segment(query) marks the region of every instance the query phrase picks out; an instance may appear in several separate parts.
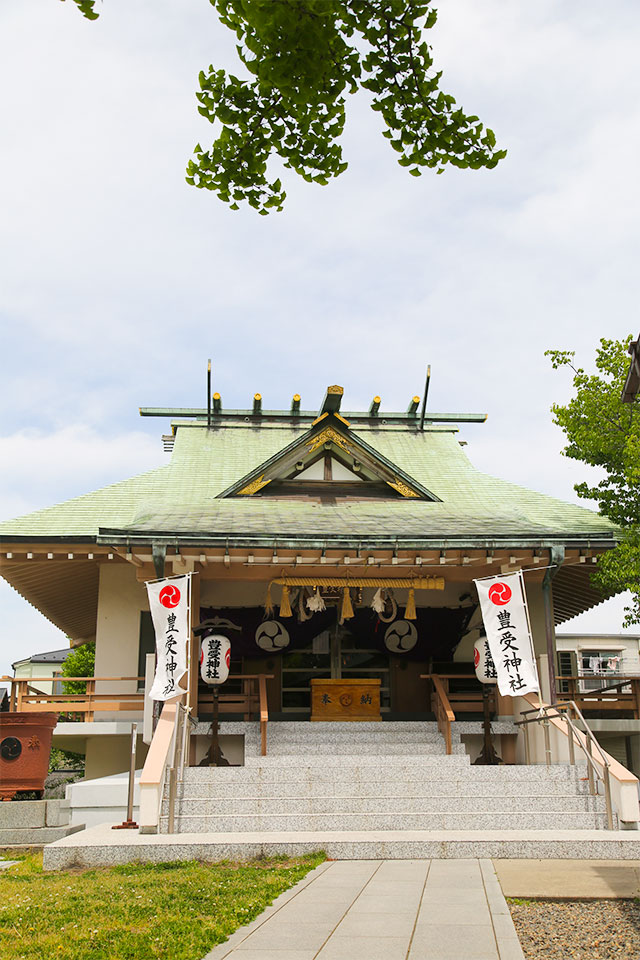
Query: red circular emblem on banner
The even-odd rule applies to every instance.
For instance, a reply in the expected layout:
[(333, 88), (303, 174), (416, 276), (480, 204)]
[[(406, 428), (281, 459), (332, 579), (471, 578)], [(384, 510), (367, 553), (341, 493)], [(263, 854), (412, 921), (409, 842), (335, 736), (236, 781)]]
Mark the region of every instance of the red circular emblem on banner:
[(228, 670), (230, 667), (230, 663), (231, 651), (230, 647), (229, 647), (226, 652), (225, 656), (225, 660), (227, 668)]
[(162, 589), (159, 594), (159, 602), (166, 608), (176, 608), (179, 604), (181, 595), (179, 589), (174, 585), (169, 584)]
[(476, 669), (479, 665), (480, 659), (480, 653), (477, 647), (475, 648), (474, 649), (474, 666)]
[(506, 583), (499, 582), (492, 584), (488, 591), (488, 596), (492, 603), (496, 605), (502, 606), (508, 603), (512, 596), (512, 590)]

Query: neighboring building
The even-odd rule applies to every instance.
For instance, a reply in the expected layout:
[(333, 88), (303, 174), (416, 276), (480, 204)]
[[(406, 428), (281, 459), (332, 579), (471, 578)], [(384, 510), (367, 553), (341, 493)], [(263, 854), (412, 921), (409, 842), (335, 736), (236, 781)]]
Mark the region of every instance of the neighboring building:
[[(62, 665), (70, 652), (70, 648), (60, 650), (50, 651), (33, 655), (15, 662), (12, 665), (15, 677), (27, 679), (36, 678), (29, 686), (48, 694), (63, 692), (60, 680)], [(51, 682), (41, 679), (51, 677)]]
[[(640, 774), (640, 720), (637, 715), (640, 702), (640, 634), (572, 634), (558, 633), (556, 637), (558, 684), (560, 696), (579, 695), (581, 708), (602, 746), (621, 763), (636, 774)], [(597, 699), (593, 698), (595, 691), (606, 691)]]
[[(458, 424), (481, 423), (484, 415), (428, 413), (422, 426), (415, 397), (406, 413), (383, 413), (376, 397), (368, 411), (342, 411), (342, 387), (330, 387), (318, 411), (304, 411), (296, 394), (289, 410), (263, 410), (257, 393), (250, 409), (225, 411), (216, 393), (210, 421), (206, 410), (143, 409), (142, 414), (171, 418), (171, 463), (142, 475), (0, 525), (0, 574), (76, 644), (96, 640), (96, 671), (98, 692), (121, 700), (76, 707), (89, 722), (60, 723), (55, 735), (61, 746), (87, 752), (87, 776), (115, 773), (128, 767), (128, 721), (141, 716), (140, 686), (145, 655), (153, 646), (145, 585), (147, 579), (194, 572), (193, 622), (214, 618), (231, 639), (234, 672), (268, 675), (269, 718), (283, 720), (309, 717), (311, 679), (368, 677), (380, 680), (383, 719), (418, 719), (430, 715), (430, 684), (421, 677), (428, 673), (464, 673), (458, 687), (478, 691), (472, 665), (476, 601), (473, 579), (525, 569), (530, 618), (544, 697), (549, 698), (548, 640), (545, 620), (559, 624), (596, 605), (602, 599), (589, 580), (593, 562), (616, 543), (616, 528), (594, 512), (480, 473), (471, 465), (458, 438)], [(198, 639), (193, 635), (191, 685), (194, 714), (207, 717), (206, 690), (197, 691)], [(392, 593), (381, 617), (370, 607), (378, 586)], [(305, 602), (317, 586), (327, 608), (311, 615)], [(522, 701), (497, 697), (497, 714), (508, 717)], [(339, 616), (347, 590), (354, 616)], [(277, 613), (264, 613), (269, 584)], [(495, 470), (510, 458), (506, 441)], [(286, 591), (294, 614), (286, 616)]]

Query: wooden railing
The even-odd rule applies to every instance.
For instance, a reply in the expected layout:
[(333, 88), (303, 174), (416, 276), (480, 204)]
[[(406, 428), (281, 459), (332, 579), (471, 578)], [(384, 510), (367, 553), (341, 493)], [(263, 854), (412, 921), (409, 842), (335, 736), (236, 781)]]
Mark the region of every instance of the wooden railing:
[(447, 755), (452, 754), (452, 746), (451, 725), (455, 720), (455, 715), (453, 711), (444, 686), (444, 685), (439, 675), (431, 675), (431, 679), (433, 684), (433, 707), (439, 729), (445, 740), (446, 750)]
[[(483, 713), (483, 699), (482, 686), (474, 673), (440, 673), (421, 675), (421, 679), (434, 680), (435, 686), (435, 677), (439, 678), (454, 713)], [(472, 683), (476, 689), (467, 689), (459, 690), (451, 689), (451, 681), (464, 681), (466, 688)], [(495, 687), (491, 686), (490, 707), (492, 713), (496, 711)], [(435, 694), (435, 689), (432, 695), (432, 704)]]
[[(67, 677), (63, 678), (41, 677), (22, 678), (2, 677), (0, 681), (10, 683), (9, 711), (35, 712), (43, 711), (61, 714), (71, 714), (87, 721), (93, 721), (96, 712), (142, 711), (144, 695), (141, 691), (96, 693), (96, 683), (134, 683), (138, 686), (144, 683), (144, 677)], [(32, 685), (37, 683), (62, 684), (68, 682), (82, 682), (85, 686), (85, 694), (70, 694), (63, 691), (56, 693), (45, 693)]]
[[(266, 681), (273, 679), (273, 675), (258, 674), (254, 675), (243, 674), (235, 675), (231, 674), (225, 683), (239, 682), (240, 690), (236, 692), (221, 692), (226, 689), (226, 685), (219, 688), (218, 701), (218, 713), (242, 713), (245, 721), (250, 720), (252, 715), (256, 715), (260, 721), (261, 741), (261, 754), (266, 756), (267, 748), (267, 736), (268, 710)], [(213, 692), (200, 693), (198, 700), (198, 715), (213, 712)]]
[[(430, 680), (432, 684), (431, 699), (431, 709), (435, 715), (439, 729), (445, 740), (447, 754), (451, 754), (451, 724), (456, 721), (455, 712), (472, 712), (483, 713), (483, 694), (481, 685), (474, 674), (451, 673), (447, 674), (431, 674), (420, 675), (421, 679)], [(470, 680), (478, 686), (476, 690), (450, 690), (452, 680), (464, 681), (466, 686)], [(491, 687), (489, 706), (491, 711), (495, 713), (496, 707), (495, 688)]]
[[(96, 712), (143, 711), (144, 693), (139, 689), (129, 692), (96, 693), (96, 685), (105, 683), (114, 684), (129, 682), (138, 688), (144, 684), (144, 677), (71, 677), (59, 678), (43, 677), (27, 678), (1, 677), (0, 681), (10, 683), (9, 710), (31, 712), (43, 711), (70, 715), (86, 721), (94, 721)], [(220, 713), (241, 713), (247, 722), (253, 715), (260, 721), (262, 754), (266, 756), (268, 713), (266, 680), (273, 679), (273, 675), (258, 674), (254, 675), (239, 674), (229, 676), (227, 683), (236, 682), (240, 690), (228, 693), (226, 684), (220, 688), (218, 699)], [(63, 684), (67, 682), (82, 682), (85, 686), (85, 694), (70, 694), (65, 692), (47, 693), (35, 688), (33, 684)], [(209, 691), (198, 696), (198, 713), (207, 711), (213, 704), (213, 693)]]
[(558, 699), (574, 701), (581, 711), (602, 711), (620, 713), (630, 713), (634, 719), (640, 719), (640, 676), (619, 677), (613, 682), (608, 682), (606, 678), (602, 677), (603, 685), (594, 690), (580, 689), (585, 680), (599, 679), (593, 676), (572, 675), (570, 676), (556, 676)]

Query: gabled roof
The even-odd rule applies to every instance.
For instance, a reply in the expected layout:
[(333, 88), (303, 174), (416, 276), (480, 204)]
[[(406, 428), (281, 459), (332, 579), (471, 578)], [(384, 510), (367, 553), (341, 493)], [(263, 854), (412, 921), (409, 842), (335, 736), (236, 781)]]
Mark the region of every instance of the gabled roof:
[(261, 491), (275, 480), (287, 480), (306, 469), (327, 452), (351, 470), (359, 471), (364, 478), (378, 480), (403, 497), (434, 501), (439, 499), (398, 465), (394, 463), (359, 436), (350, 430), (348, 421), (336, 413), (322, 413), (308, 430), (266, 460), (260, 463), (217, 496), (221, 498), (233, 496), (251, 496)]
[(176, 435), (171, 462), (166, 466), (43, 510), (0, 524), (0, 541), (61, 539), (75, 541), (109, 542), (115, 538), (188, 537), (201, 541), (310, 541), (343, 542), (348, 539), (419, 544), (447, 542), (462, 545), (492, 542), (504, 544), (554, 542), (611, 546), (618, 537), (617, 529), (606, 519), (589, 510), (480, 473), (471, 464), (450, 427), (431, 425), (420, 431), (417, 427), (362, 423), (348, 434), (361, 450), (372, 449), (379, 463), (388, 463), (435, 499), (406, 498), (327, 503), (222, 495), (309, 435), (309, 423), (232, 423), (207, 429), (206, 423), (189, 421), (174, 424)]
[(35, 654), (26, 658), (22, 658), (11, 665), (14, 669), (18, 664), (27, 663), (51, 663), (56, 664), (63, 663), (66, 659), (71, 651), (70, 646), (64, 649)]

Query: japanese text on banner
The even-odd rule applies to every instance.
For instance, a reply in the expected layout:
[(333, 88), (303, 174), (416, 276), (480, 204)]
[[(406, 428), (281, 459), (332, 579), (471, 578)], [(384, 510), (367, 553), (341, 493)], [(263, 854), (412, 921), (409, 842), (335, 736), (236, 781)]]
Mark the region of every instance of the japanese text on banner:
[(155, 678), (149, 694), (152, 699), (164, 701), (185, 692), (178, 684), (187, 670), (187, 658), (186, 649), (189, 632), (189, 574), (183, 576), (146, 583), (156, 640), (156, 652), (157, 656)]
[(486, 634), (486, 638), (496, 670), (498, 687), (501, 695), (521, 696), (527, 693), (539, 692), (539, 684), (525, 604), (524, 585), (521, 572), (505, 576), (474, 581), (477, 587)]

